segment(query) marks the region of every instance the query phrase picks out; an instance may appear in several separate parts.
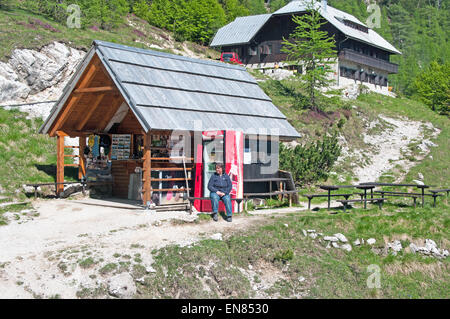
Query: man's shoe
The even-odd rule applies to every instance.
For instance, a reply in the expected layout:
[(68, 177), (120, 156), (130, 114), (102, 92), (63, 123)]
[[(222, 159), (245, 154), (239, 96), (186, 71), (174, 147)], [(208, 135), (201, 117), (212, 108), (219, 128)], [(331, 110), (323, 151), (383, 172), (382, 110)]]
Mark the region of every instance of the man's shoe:
[(226, 221), (227, 219), (227, 222), (232, 222), (232, 217), (227, 217)]
[(215, 212), (212, 216), (214, 221), (216, 221), (217, 223), (218, 219), (218, 214), (216, 213)]

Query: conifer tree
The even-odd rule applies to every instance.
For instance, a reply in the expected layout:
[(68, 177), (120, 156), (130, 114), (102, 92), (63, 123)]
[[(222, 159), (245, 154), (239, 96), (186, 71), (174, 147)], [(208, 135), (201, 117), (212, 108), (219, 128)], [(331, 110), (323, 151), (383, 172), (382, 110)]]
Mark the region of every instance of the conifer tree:
[(332, 81), (329, 76), (333, 71), (331, 65), (336, 63), (337, 56), (335, 48), (336, 47), (334, 37), (329, 35), (328, 32), (321, 29), (327, 22), (314, 7), (312, 0), (308, 5), (305, 14), (293, 17), (293, 21), (297, 25), (294, 31), (288, 39), (284, 39), (282, 51), (287, 53), (287, 63), (298, 65), (303, 65), (305, 72), (298, 72), (296, 73), (307, 92), (310, 102), (310, 107), (312, 110), (319, 111), (316, 95), (316, 91), (321, 88), (329, 87)]

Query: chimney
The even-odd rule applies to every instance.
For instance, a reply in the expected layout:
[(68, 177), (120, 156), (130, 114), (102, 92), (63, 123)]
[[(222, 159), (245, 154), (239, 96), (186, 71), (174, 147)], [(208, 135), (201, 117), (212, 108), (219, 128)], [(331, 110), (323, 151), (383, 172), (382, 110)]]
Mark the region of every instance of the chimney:
[(323, 11), (326, 12), (327, 10), (327, 0), (322, 0), (321, 5)]

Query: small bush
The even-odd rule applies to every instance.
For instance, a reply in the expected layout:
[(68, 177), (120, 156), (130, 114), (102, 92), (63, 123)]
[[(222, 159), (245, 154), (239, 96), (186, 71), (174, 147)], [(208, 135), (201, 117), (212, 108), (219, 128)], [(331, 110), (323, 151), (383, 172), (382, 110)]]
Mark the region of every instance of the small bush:
[(326, 179), (334, 164), (341, 153), (341, 148), (338, 144), (337, 134), (330, 136), (324, 136), (322, 140), (319, 140), (314, 143), (304, 146), (298, 145), (294, 148), (288, 148), (281, 143), (279, 153), (279, 163), (280, 169), (290, 171), (292, 174), (294, 181), (298, 184), (309, 184), (319, 180)]
[(285, 263), (288, 261), (292, 260), (294, 255), (292, 250), (291, 249), (287, 249), (285, 250), (284, 250), (277, 252), (274, 258), (274, 261), (280, 261), (284, 263)]

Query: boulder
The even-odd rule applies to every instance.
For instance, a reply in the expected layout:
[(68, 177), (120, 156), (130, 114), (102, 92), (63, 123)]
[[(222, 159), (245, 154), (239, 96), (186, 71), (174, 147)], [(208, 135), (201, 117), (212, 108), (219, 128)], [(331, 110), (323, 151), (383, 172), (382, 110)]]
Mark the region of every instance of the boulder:
[(391, 243), (388, 243), (387, 248), (392, 250), (394, 254), (395, 255), (402, 250), (402, 246), (400, 241), (398, 240), (396, 240)]
[(334, 237), (338, 238), (339, 240), (340, 241), (344, 243), (347, 243), (348, 241), (346, 237), (342, 234), (340, 233), (336, 233), (338, 234), (334, 234)]
[(340, 248), (349, 252), (352, 251), (352, 246), (349, 244), (345, 244), (340, 247)]
[(332, 242), (332, 246), (335, 248), (339, 248), (340, 247), (338, 243), (336, 242)]
[(216, 233), (212, 235), (211, 234), (210, 239), (216, 240), (220, 240), (221, 242), (222, 238), (222, 234), (220, 233)]
[(376, 241), (374, 238), (371, 238), (367, 239), (367, 244), (372, 245), (373, 245), (377, 242)]
[(326, 241), (335, 242), (339, 241), (339, 240), (337, 237), (333, 236), (325, 236), (323, 239)]
[(416, 253), (419, 249), (419, 247), (413, 243), (410, 243), (409, 247), (411, 252), (414, 253)]
[(361, 243), (359, 239), (356, 239), (353, 243), (354, 246), (358, 246), (362, 244)]
[(108, 290), (109, 294), (118, 298), (131, 299), (136, 293), (136, 286), (132, 277), (129, 273), (125, 272), (111, 277), (108, 281)]

